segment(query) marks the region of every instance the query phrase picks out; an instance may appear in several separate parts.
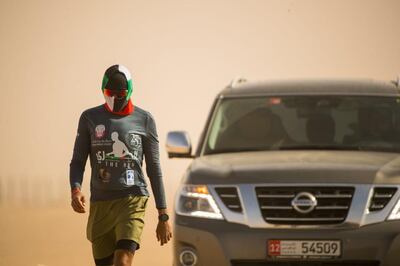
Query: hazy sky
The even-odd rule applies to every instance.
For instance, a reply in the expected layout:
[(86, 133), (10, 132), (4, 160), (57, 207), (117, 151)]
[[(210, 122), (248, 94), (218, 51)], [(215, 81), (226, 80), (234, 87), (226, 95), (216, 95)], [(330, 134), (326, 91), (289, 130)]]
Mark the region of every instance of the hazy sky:
[(2, 101), (0, 112), (1, 132), (0, 176), (34, 176), (58, 178), (65, 182), (79, 115), (83, 110), (103, 103), (100, 87), (103, 72), (108, 66), (118, 63), (126, 65), (132, 71), (134, 82), (133, 102), (154, 114), (159, 131), (163, 168), (166, 180), (179, 180), (189, 160), (168, 160), (164, 148), (166, 135), (169, 130), (187, 129), (195, 145), (214, 97), (234, 76), (244, 76), (251, 80), (284, 78), (347, 77), (353, 78), (394, 79), (400, 71), (399, 29), (400, 25), (400, 0), (336, 0), (258, 0), (194, 1), (190, 0), (128, 1), (49, 1), (0, 0), (0, 74)]

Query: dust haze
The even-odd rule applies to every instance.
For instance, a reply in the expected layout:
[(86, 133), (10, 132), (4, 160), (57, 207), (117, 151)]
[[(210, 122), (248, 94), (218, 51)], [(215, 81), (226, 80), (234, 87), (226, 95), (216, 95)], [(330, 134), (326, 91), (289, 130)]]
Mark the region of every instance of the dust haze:
[[(173, 209), (173, 199), (184, 171), (191, 160), (168, 160), (164, 146), (167, 132), (171, 130), (188, 130), (195, 148), (214, 96), (234, 77), (243, 76), (250, 80), (309, 78), (369, 78), (383, 80), (395, 79), (400, 70), (399, 30), (400, 26), (400, 2), (396, 0), (321, 1), (305, 0), (235, 0), (105, 1), (0, 0), (0, 74), (2, 101), (0, 108), (1, 135), (0, 200), (1, 219), (0, 265), (69, 266), (93, 265), (90, 245), (85, 236), (86, 216), (73, 213), (69, 205), (68, 171), (79, 115), (83, 110), (104, 103), (100, 88), (103, 71), (112, 64), (123, 64), (132, 71), (134, 87), (133, 103), (154, 114), (161, 144), (161, 161), (167, 193), (167, 201), (171, 214)], [(148, 206), (142, 247), (135, 256), (135, 265), (172, 265), (172, 243), (162, 247), (157, 244), (155, 235), (156, 215), (154, 200)], [(86, 167), (84, 190), (88, 197), (90, 169)]]

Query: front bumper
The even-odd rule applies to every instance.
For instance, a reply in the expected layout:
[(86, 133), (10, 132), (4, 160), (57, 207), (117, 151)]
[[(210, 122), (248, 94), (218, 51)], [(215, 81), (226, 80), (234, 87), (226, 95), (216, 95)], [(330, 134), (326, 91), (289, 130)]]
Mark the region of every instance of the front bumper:
[[(303, 264), (281, 264), (282, 260), (273, 260), (267, 256), (267, 239), (333, 240), (342, 240), (342, 255), (340, 259), (325, 261), (331, 263), (338, 262), (330, 265), (363, 265), (396, 266), (400, 265), (400, 221), (391, 221), (368, 225), (356, 228), (332, 228), (326, 229), (322, 227), (317, 229), (278, 229), (270, 228), (266, 229), (250, 228), (246, 225), (231, 223), (224, 220), (216, 220), (176, 215), (175, 221), (174, 248), (174, 265), (179, 266), (179, 253), (186, 249), (194, 250), (198, 257), (197, 266), (209, 266), (252, 265), (256, 266), (267, 265), (305, 265)], [(329, 265), (322, 263), (310, 264), (310, 260), (306, 265)]]

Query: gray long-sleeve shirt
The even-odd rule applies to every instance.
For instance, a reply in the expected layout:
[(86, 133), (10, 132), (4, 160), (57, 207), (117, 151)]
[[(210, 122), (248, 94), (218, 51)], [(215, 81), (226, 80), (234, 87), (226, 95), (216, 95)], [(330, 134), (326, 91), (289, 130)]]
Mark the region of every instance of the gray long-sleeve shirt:
[(87, 158), (89, 155), (91, 167), (91, 201), (111, 200), (124, 197), (128, 195), (148, 195), (147, 185), (142, 169), (143, 156), (145, 157), (146, 171), (150, 181), (156, 204), (157, 209), (166, 208), (165, 194), (159, 160), (159, 145), (155, 122), (150, 113), (136, 106), (131, 114), (124, 116), (117, 115), (107, 111), (103, 104), (85, 111), (81, 114), (70, 167), (70, 184), (72, 189), (81, 187)]

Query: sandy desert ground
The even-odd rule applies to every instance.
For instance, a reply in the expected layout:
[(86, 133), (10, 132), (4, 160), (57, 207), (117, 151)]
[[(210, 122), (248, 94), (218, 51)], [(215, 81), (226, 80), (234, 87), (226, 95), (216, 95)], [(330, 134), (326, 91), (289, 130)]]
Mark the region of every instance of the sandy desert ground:
[[(23, 176), (13, 175), (6, 177), (0, 177), (0, 230), (1, 234), (0, 241), (0, 266), (86, 266), (95, 265), (92, 260), (90, 243), (86, 238), (86, 227), (88, 212), (84, 214), (74, 213), (70, 206), (68, 178), (56, 177), (40, 177), (28, 178)], [(155, 233), (157, 222), (157, 213), (152, 195), (150, 190), (151, 197), (148, 203), (145, 218), (145, 226), (142, 236), (141, 249), (135, 254), (134, 265), (172, 265), (172, 241), (162, 247), (157, 241)], [(179, 185), (179, 178), (170, 178), (165, 186), (167, 203), (171, 219), (171, 226), (173, 223), (173, 206), (174, 195)], [(168, 172), (169, 166), (175, 167), (175, 173), (181, 173), (190, 161), (171, 161), (164, 169)], [(86, 197), (90, 197), (89, 186), (88, 168), (84, 179), (83, 190)]]
[[(85, 237), (85, 230), (87, 214), (81, 215), (72, 212), (67, 203), (43, 207), (1, 206), (0, 211), (2, 213), (0, 221), (0, 228), (2, 236), (0, 238), (0, 265), (27, 266), (71, 266), (94, 265), (92, 261), (90, 244)], [(150, 220), (156, 215), (152, 208), (148, 208), (148, 212), (146, 215), (146, 225), (143, 233), (142, 246), (135, 256), (134, 265), (171, 265), (172, 257), (171, 249), (173, 245), (170, 243), (161, 247), (157, 242), (155, 236), (155, 228), (156, 224)]]

